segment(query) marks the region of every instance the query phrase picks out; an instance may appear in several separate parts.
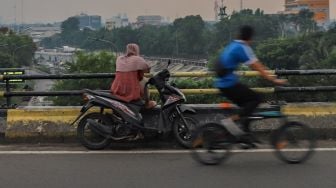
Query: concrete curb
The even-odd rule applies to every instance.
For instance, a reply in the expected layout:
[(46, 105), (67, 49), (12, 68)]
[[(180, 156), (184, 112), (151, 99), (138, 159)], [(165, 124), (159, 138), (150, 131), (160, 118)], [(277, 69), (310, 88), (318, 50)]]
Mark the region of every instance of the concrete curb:
[[(20, 108), (16, 109), (0, 110), (0, 135), (2, 136), (2, 140), (8, 142), (72, 142), (76, 141), (76, 125), (70, 127), (70, 123), (76, 118), (80, 111), (80, 107), (35, 107), (31, 108)], [(336, 103), (302, 103), (300, 104), (288, 104), (283, 109), (284, 113), (293, 116), (289, 119), (304, 123), (315, 129), (320, 138), (336, 138)], [(234, 107), (223, 110), (219, 107), (219, 105), (188, 105), (196, 109), (198, 115), (191, 115), (201, 123), (217, 121), (230, 114), (235, 112), (238, 108)], [(253, 123), (253, 126), (258, 132), (267, 133), (279, 126), (279, 121), (273, 120), (263, 120), (265, 121)], [(157, 121), (159, 109), (155, 109), (144, 113), (145, 122), (155, 122)], [(258, 110), (268, 110), (267, 105), (262, 105)], [(158, 126), (154, 124), (153, 126)]]

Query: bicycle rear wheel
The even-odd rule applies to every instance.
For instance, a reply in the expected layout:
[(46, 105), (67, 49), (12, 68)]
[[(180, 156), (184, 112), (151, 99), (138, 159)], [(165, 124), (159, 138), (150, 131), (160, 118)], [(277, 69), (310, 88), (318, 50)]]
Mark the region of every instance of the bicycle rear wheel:
[(289, 122), (284, 125), (280, 127), (277, 131), (275, 135), (273, 146), (274, 146), (276, 152), (275, 152), (279, 159), (287, 163), (294, 164), (300, 163), (304, 162), (310, 158), (313, 153), (315, 146), (315, 140), (313, 130), (309, 127), (301, 123), (297, 122)]
[(194, 159), (199, 162), (206, 165), (215, 165), (221, 163), (223, 160), (229, 158), (230, 150), (232, 143), (231, 135), (229, 133), (222, 125), (215, 123), (209, 123), (199, 127), (193, 134), (192, 139), (192, 150), (191, 154)]

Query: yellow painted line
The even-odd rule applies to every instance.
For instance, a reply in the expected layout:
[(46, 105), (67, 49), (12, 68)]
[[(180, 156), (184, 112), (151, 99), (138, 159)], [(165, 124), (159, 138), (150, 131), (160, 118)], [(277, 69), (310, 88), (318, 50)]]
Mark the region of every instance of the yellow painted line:
[(1, 91), (0, 92), (0, 97), (4, 97), (5, 92)]
[[(260, 73), (257, 71), (239, 71), (235, 72), (237, 75), (245, 77), (255, 77), (260, 76)], [(270, 74), (275, 74), (275, 71), (266, 71)]]
[(211, 72), (174, 72), (176, 73), (172, 73), (171, 76), (174, 77), (211, 77), (215, 76), (215, 73)]
[(58, 122), (61, 123), (71, 123), (74, 119), (79, 113), (80, 109), (63, 109), (59, 108), (61, 109), (9, 109), (7, 113), (7, 124), (10, 126), (12, 122), (16, 122), (21, 121), (25, 122), (34, 121)]
[[(80, 109), (78, 108), (56, 108), (44, 109), (40, 109), (36, 108), (38, 109), (9, 109), (7, 112), (7, 124), (10, 126), (13, 122), (24, 121), (22, 122), (37, 121), (42, 121), (64, 123), (72, 123), (75, 119), (80, 113)], [(100, 108), (91, 108), (87, 113), (95, 112), (99, 112)], [(107, 112), (111, 113), (111, 110), (105, 110), (105, 112)]]
[[(79, 108), (62, 108), (46, 109), (43, 108), (39, 109), (9, 109), (7, 113), (7, 120), (6, 139), (12, 139), (34, 137), (42, 135), (52, 138), (71, 136), (75, 136), (75, 126), (69, 129), (67, 127), (64, 131), (64, 127), (70, 126), (73, 121), (79, 114)], [(315, 117), (332, 116), (336, 116), (336, 104), (332, 103), (327, 104), (314, 104), (310, 105), (290, 104), (283, 107), (283, 113), (287, 115), (294, 116)], [(55, 126), (55, 132), (47, 131), (49, 126)], [(91, 111), (97, 111), (100, 109), (94, 109)]]
[[(214, 77), (215, 75), (215, 73), (213, 72), (175, 72), (170, 74), (172, 75), (170, 76), (175, 77)], [(260, 73), (257, 71), (237, 71), (234, 73), (240, 76), (249, 77), (253, 77), (260, 76)], [(146, 77), (151, 77), (154, 75), (152, 74), (145, 74)], [(275, 71), (270, 71), (272, 70), (268, 71), (269, 74), (275, 74)]]
[(292, 105), (284, 106), (282, 110), (284, 114), (289, 115), (294, 115), (313, 116), (318, 116), (335, 115), (336, 113), (336, 104), (331, 104), (329, 105), (318, 105), (310, 106), (296, 105)]
[[(194, 94), (220, 94), (220, 91), (217, 89), (181, 89), (182, 92), (187, 95)], [(251, 88), (254, 90), (261, 93), (272, 93), (274, 92), (274, 88)], [(158, 91), (155, 89), (151, 89), (149, 90), (151, 94), (158, 94)]]

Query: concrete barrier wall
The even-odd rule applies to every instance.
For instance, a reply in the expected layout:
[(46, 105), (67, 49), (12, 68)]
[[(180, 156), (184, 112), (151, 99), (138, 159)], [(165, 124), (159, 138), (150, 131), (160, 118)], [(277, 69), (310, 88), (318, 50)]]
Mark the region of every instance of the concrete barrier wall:
[[(76, 137), (76, 125), (70, 125), (78, 115), (81, 107), (35, 107), (33, 108), (27, 108), (3, 110), (0, 111), (0, 131), (1, 135), (5, 140), (12, 141), (26, 139), (48, 140), (50, 139), (62, 142), (66, 139)], [(321, 136), (327, 138), (336, 137), (336, 103), (303, 103), (301, 104), (289, 104), (283, 107), (283, 112), (286, 114), (291, 116), (290, 119), (302, 122), (322, 132)], [(197, 110), (197, 115), (191, 115), (201, 123), (217, 121), (228, 115), (236, 112), (237, 108), (222, 109), (217, 105), (189, 105)], [(270, 130), (275, 128), (279, 125), (279, 121), (273, 120), (266, 120), (253, 123), (253, 127), (258, 130)], [(153, 110), (144, 112), (145, 123), (150, 124), (151, 128), (157, 126), (158, 120), (159, 108)], [(266, 106), (262, 106), (257, 110), (263, 110), (267, 109)]]

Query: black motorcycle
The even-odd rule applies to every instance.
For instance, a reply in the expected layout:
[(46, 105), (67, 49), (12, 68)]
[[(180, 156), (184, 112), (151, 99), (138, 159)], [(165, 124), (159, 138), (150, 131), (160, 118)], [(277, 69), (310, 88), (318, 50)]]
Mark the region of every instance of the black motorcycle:
[[(162, 104), (160, 109), (143, 110), (144, 101), (136, 101), (128, 103), (123, 101), (107, 92), (94, 91), (86, 89), (83, 95), (87, 102), (82, 108), (80, 114), (72, 124), (80, 120), (77, 129), (77, 134), (80, 141), (86, 148), (94, 150), (104, 149), (114, 141), (132, 141), (141, 139), (147, 136), (167, 135), (167, 133), (172, 133), (179, 144), (187, 148), (191, 148), (191, 131), (197, 127), (197, 121), (190, 116), (186, 116), (186, 114), (196, 114), (195, 110), (183, 104), (186, 100), (185, 96), (180, 90), (169, 83), (170, 73), (168, 69), (170, 62), (169, 60), (167, 68), (161, 71), (147, 81), (145, 87), (152, 85), (158, 90), (160, 99)], [(98, 112), (88, 112), (88, 110), (98, 106)], [(143, 119), (143, 115), (148, 116)]]

